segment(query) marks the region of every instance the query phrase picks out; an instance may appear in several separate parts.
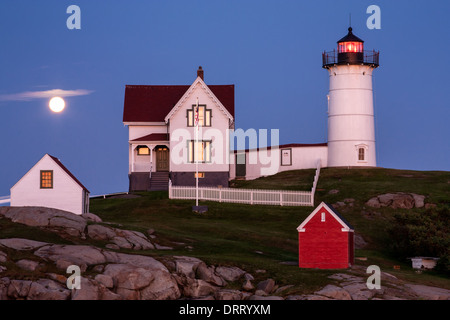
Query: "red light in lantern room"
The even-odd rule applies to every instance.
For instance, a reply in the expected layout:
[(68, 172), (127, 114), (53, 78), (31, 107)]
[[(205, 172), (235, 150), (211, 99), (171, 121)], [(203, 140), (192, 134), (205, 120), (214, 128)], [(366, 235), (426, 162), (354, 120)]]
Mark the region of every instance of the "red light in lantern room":
[(340, 46), (340, 52), (361, 52), (362, 50), (362, 44), (353, 42), (347, 42)]

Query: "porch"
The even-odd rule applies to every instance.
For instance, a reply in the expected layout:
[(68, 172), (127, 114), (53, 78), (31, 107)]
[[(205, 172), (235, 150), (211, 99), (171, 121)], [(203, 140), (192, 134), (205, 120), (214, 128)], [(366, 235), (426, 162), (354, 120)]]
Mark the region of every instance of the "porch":
[(170, 163), (170, 155), (168, 134), (152, 134), (130, 141), (129, 158), (129, 179), (130, 181), (129, 190), (132, 191), (168, 190), (168, 186)]

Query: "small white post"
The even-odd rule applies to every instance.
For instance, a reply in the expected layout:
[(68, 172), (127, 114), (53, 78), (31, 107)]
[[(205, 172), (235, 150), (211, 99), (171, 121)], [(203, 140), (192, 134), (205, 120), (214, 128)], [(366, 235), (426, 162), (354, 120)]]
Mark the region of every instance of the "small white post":
[(151, 147), (147, 146), (150, 148), (150, 172), (149, 176), (151, 180), (152, 175), (153, 163), (153, 146), (149, 146)]
[(134, 149), (134, 145), (131, 145), (131, 173), (135, 171), (135, 164)]
[(170, 178), (169, 181), (168, 185), (169, 193), (169, 199), (172, 199), (172, 184)]
[(194, 151), (195, 155), (196, 169), (196, 205), (198, 208), (198, 202), (199, 198), (198, 191), (198, 178), (199, 180), (198, 171), (198, 141), (199, 121), (199, 101), (197, 96), (197, 101), (195, 118), (195, 122), (196, 126), (195, 131), (196, 134)]

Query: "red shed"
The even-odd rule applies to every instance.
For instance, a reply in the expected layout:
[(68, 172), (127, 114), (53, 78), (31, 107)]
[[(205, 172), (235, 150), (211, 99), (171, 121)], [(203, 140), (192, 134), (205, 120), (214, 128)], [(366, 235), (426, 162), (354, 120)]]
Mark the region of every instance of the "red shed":
[(299, 233), (299, 268), (306, 268), (333, 269), (344, 268), (348, 268), (354, 264), (354, 228), (330, 205), (322, 202), (300, 225), (297, 229)]

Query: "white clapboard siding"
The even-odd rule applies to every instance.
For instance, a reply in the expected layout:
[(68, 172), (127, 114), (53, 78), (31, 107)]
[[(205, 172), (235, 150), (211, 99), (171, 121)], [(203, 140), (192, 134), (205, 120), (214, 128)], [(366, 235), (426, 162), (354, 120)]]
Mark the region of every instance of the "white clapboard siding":
[[(88, 210), (88, 191), (70, 176), (67, 171), (63, 169), (59, 163), (55, 161), (52, 157), (47, 154), (34, 165), (11, 189), (11, 206), (30, 206), (54, 208), (74, 213), (80, 215), (84, 213)], [(40, 189), (40, 170), (53, 170), (53, 189)]]

